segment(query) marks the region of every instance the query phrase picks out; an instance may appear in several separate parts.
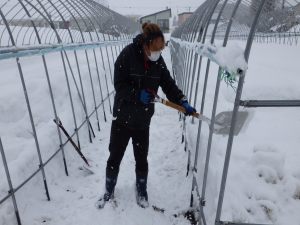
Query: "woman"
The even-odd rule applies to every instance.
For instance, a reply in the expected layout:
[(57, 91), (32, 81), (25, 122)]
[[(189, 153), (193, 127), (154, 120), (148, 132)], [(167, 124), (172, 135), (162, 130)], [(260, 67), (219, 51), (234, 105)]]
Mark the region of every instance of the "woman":
[(136, 163), (136, 190), (137, 204), (144, 208), (149, 206), (147, 191), (147, 186), (148, 164), (147, 160), (149, 141), (149, 129), (151, 118), (154, 112), (153, 93), (157, 91), (160, 86), (168, 99), (183, 106), (186, 110), (186, 114), (190, 115), (197, 110), (190, 106), (182, 92), (177, 86), (171, 77), (161, 54), (165, 44), (164, 34), (156, 24), (146, 23), (142, 25), (143, 33), (138, 35), (134, 38), (133, 43), (125, 47), (120, 54), (115, 62), (114, 83), (116, 93), (114, 102), (110, 141), (109, 147), (110, 155), (107, 162), (105, 192), (97, 203), (98, 208), (103, 208), (106, 202), (113, 198), (113, 194), (117, 179), (120, 164), (130, 138), (132, 138), (132, 141)]

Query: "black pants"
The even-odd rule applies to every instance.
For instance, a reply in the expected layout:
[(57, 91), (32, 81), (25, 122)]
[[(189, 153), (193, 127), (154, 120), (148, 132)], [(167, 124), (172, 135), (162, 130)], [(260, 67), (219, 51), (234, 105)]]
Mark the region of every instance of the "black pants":
[(107, 162), (107, 166), (106, 170), (107, 174), (112, 175), (117, 175), (119, 171), (119, 167), (123, 157), (130, 138), (132, 138), (133, 149), (134, 151), (134, 155), (136, 163), (136, 174), (147, 175), (148, 171), (148, 163), (147, 159), (149, 144), (149, 128), (145, 129), (133, 129), (123, 126), (119, 124), (115, 121), (112, 122), (111, 131), (110, 142), (109, 147), (110, 155)]

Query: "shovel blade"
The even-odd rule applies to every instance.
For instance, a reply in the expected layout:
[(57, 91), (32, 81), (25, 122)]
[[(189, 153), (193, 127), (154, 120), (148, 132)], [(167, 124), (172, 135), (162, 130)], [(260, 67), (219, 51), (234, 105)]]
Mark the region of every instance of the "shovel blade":
[(94, 172), (91, 167), (88, 167), (88, 166), (84, 164), (85, 165), (80, 166), (79, 169), (80, 170), (82, 171), (84, 177), (85, 175), (85, 177), (88, 176), (95, 174), (94, 173)]
[[(230, 133), (230, 129), (232, 117), (232, 111), (225, 111), (216, 115), (215, 122), (216, 125), (214, 131), (215, 134), (226, 135), (227, 135)], [(247, 111), (239, 111), (237, 115), (235, 128), (234, 130), (234, 134), (235, 136), (239, 134), (247, 119), (249, 115), (249, 112)]]

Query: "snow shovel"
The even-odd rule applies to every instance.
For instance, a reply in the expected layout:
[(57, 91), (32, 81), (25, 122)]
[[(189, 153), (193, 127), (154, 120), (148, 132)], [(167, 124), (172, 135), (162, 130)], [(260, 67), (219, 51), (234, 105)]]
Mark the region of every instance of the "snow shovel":
[[(215, 120), (213, 131), (216, 134), (224, 135), (229, 134), (230, 130), (232, 114), (232, 111), (225, 111), (216, 115)], [(238, 135), (246, 121), (248, 117), (249, 113), (246, 111), (239, 111), (237, 117), (237, 121), (236, 126), (234, 131), (234, 135)], [(184, 113), (186, 112), (184, 108), (185, 107), (183, 107), (172, 102), (164, 99), (159, 96), (155, 94), (154, 102), (158, 102)], [(207, 123), (211, 129), (211, 120), (207, 117), (203, 115), (196, 112), (192, 114), (192, 116)]]
[(75, 150), (79, 155), (82, 159), (86, 165), (87, 166), (83, 165), (82, 167), (79, 167), (79, 169), (85, 171), (87, 175), (90, 175), (95, 173), (91, 170), (91, 166), (86, 158), (83, 154), (80, 149), (75, 143), (72, 138), (66, 130), (63, 125), (60, 119), (58, 117), (58, 121), (55, 119), (53, 120), (55, 124), (57, 124), (59, 127), (63, 132), (70, 142), (74, 148)]

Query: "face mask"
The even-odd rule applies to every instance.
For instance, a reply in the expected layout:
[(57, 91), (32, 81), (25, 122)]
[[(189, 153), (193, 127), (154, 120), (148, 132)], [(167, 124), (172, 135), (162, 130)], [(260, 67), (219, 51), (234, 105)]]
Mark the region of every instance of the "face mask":
[(154, 62), (158, 60), (161, 54), (161, 51), (150, 51), (150, 56), (148, 56), (149, 59)]

